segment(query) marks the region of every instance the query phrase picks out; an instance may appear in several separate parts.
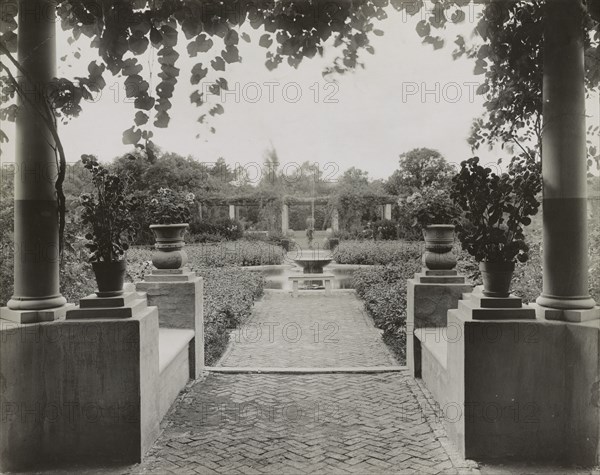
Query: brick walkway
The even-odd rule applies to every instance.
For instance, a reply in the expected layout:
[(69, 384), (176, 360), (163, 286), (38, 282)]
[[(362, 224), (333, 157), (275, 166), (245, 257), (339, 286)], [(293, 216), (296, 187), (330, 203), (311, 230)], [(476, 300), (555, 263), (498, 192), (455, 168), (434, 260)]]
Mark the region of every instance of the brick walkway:
[(314, 294), (302, 294), (296, 300), (290, 297), (289, 292), (279, 291), (267, 291), (266, 295), (255, 306), (251, 319), (234, 333), (235, 343), (221, 361), (220, 366), (235, 367), (355, 367), (394, 366), (398, 365), (392, 354), (381, 340), (380, 331), (374, 327), (371, 320), (363, 311), (363, 305), (352, 291), (337, 291), (331, 296), (325, 296), (317, 290)]
[[(212, 373), (190, 385), (163, 421), (164, 431), (142, 465), (136, 466), (129, 473), (259, 474), (344, 473), (376, 474), (381, 473), (477, 473), (454, 455), (420, 385), (404, 370), (394, 372), (373, 374), (224, 374)], [(393, 366), (397, 364), (379, 337), (379, 333), (362, 312), (361, 304), (351, 292), (335, 292), (333, 297), (309, 296), (293, 299), (284, 292), (270, 292), (258, 303), (246, 332), (241, 332), (222, 360), (222, 366), (255, 367)], [(275, 329), (257, 338), (257, 328), (266, 326)], [(315, 332), (317, 322), (321, 331)]]

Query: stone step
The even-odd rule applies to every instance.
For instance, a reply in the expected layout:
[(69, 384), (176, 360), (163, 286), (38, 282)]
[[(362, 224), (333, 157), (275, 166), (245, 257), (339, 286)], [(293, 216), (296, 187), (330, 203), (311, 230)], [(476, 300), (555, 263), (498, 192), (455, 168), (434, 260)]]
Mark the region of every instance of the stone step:
[(470, 300), (477, 306), (484, 308), (522, 308), (522, 299), (514, 295), (505, 298), (495, 297), (488, 297), (483, 294), (484, 293), (476, 292), (475, 293), (467, 294), (467, 298), (464, 300)]
[(465, 315), (476, 320), (510, 320), (531, 319), (535, 319), (536, 317), (535, 309), (527, 305), (520, 308), (482, 308), (472, 299), (460, 300), (458, 303), (458, 310)]
[(106, 308), (99, 307), (93, 308), (86, 308), (76, 307), (72, 310), (68, 310), (66, 316), (66, 320), (81, 319), (88, 319), (92, 318), (99, 319), (119, 319), (130, 318), (147, 308), (147, 298), (141, 298), (136, 294), (137, 298), (127, 306)]
[(436, 284), (465, 284), (465, 277), (456, 275), (425, 275), (416, 273), (415, 277), (419, 282), (425, 284), (429, 283)]
[(128, 306), (135, 300), (140, 298), (134, 290), (129, 292), (124, 292), (122, 295), (113, 297), (98, 297), (95, 293), (81, 299), (80, 298), (79, 308), (111, 308)]
[(196, 276), (195, 272), (171, 273), (154, 273), (149, 274), (144, 277), (144, 282), (187, 282), (193, 280)]

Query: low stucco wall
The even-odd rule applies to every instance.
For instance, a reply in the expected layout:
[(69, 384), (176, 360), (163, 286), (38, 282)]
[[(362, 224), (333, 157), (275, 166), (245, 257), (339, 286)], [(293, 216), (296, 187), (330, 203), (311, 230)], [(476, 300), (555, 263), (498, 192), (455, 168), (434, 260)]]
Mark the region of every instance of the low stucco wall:
[(2, 422), (0, 426), (0, 470), (29, 470), (69, 464), (106, 464), (114, 461), (136, 463), (157, 437), (159, 428), (158, 313), (154, 306), (131, 318), (115, 320), (61, 320), (45, 323), (22, 325), (0, 319), (0, 405)]

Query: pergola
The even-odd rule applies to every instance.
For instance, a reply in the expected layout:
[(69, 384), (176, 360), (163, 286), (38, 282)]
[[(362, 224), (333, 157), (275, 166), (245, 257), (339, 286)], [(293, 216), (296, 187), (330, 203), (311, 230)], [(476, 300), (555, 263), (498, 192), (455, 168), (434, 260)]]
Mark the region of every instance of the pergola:
[[(281, 214), (281, 231), (285, 234), (289, 229), (289, 210), (291, 206), (298, 205), (327, 205), (331, 203), (331, 196), (326, 196), (306, 197), (286, 195), (282, 197), (278, 195), (268, 194), (260, 194), (256, 195), (251, 195), (231, 197), (213, 197), (203, 198), (201, 204), (206, 204), (222, 206), (229, 206), (229, 219), (238, 219), (238, 206), (257, 206), (266, 203), (281, 201), (282, 205)], [(377, 205), (381, 206), (381, 214), (383, 219), (392, 220), (392, 205), (398, 202), (398, 197), (393, 195), (379, 195), (372, 197)], [(332, 210), (331, 219), (331, 226), (333, 231), (339, 231), (339, 210), (334, 206)]]
[[(538, 318), (574, 324), (573, 331), (592, 332), (597, 336), (597, 322), (600, 312), (589, 292), (588, 281), (586, 186), (586, 137), (583, 39), (581, 31), (582, 5), (581, 0), (547, 0), (544, 49), (543, 115), (544, 119), (542, 168), (543, 180), (543, 291), (537, 300), (539, 307)], [(58, 322), (65, 316), (66, 302), (59, 289), (59, 248), (56, 193), (53, 177), (57, 174), (55, 154), (50, 145), (52, 141), (36, 111), (26, 103), (22, 103), (17, 119), (17, 163), (15, 179), (15, 239), (14, 293), (6, 308), (2, 309), (2, 346), (7, 349), (6, 338), (10, 338), (11, 327), (6, 326), (7, 320), (22, 325), (37, 325), (41, 322)], [(35, 84), (31, 84), (21, 77), (22, 88), (34, 94), (43, 89), (56, 74), (55, 23), (35, 15), (22, 8), (19, 14), (18, 59)], [(49, 357), (55, 358), (49, 342), (44, 341), (32, 350), (35, 354), (22, 355), (24, 367)], [(598, 357), (588, 352), (598, 348), (597, 343), (582, 350), (577, 364), (585, 366), (586, 374), (598, 375)], [(10, 441), (3, 432), (1, 452), (5, 454), (8, 447), (22, 455), (27, 452), (29, 440)], [(33, 381), (16, 377), (6, 382), (14, 387), (10, 390), (27, 394)], [(54, 16), (55, 4), (52, 0), (37, 0), (45, 14)], [(591, 444), (598, 462), (600, 429), (596, 427)], [(54, 443), (50, 435), (41, 432), (37, 437), (45, 447)], [(573, 413), (572, 418), (584, 417), (594, 409), (581, 405), (581, 414)], [(9, 348), (17, 348), (11, 358), (24, 348), (33, 348), (17, 342)], [(599, 2), (587, 2), (597, 9)], [(287, 215), (287, 202), (284, 206), (283, 217)], [(571, 391), (584, 391), (579, 385)], [(69, 378), (66, 370), (60, 377)], [(386, 204), (386, 215), (391, 217), (390, 212)], [(100, 320), (97, 325), (109, 325)]]

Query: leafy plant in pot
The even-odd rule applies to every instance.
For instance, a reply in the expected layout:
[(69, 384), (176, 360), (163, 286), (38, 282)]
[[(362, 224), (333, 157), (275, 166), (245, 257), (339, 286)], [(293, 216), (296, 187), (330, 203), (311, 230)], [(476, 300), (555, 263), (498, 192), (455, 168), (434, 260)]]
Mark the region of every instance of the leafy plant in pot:
[(510, 292), (510, 284), (516, 261), (524, 263), (528, 260), (529, 247), (525, 241), (524, 228), (532, 222), (530, 216), (537, 214), (539, 206), (538, 196), (542, 188), (541, 171), (541, 164), (536, 162), (530, 155), (524, 153), (511, 159), (507, 172), (498, 175), (480, 165), (478, 156), (461, 163), (461, 171), (453, 178), (452, 197), (464, 212), (464, 218), (458, 227), (458, 236), (465, 250), (475, 257), (479, 264), (482, 275), (485, 295), (493, 297), (507, 297)]
[(108, 297), (122, 294), (126, 267), (125, 253), (135, 235), (135, 228), (131, 213), (138, 205), (137, 199), (128, 195), (127, 190), (128, 184), (127, 180), (111, 172), (97, 161), (96, 157), (89, 155), (82, 155), (81, 159), (84, 167), (91, 173), (94, 192), (80, 195), (82, 224), (88, 227), (89, 231), (85, 236), (88, 241), (85, 245), (89, 252), (89, 258), (97, 281), (99, 297)]
[(461, 213), (459, 209), (450, 198), (447, 190), (431, 187), (427, 187), (422, 190), (413, 194), (406, 199), (406, 206), (413, 220), (413, 226), (422, 230), (426, 251), (423, 256), (423, 263), (429, 270), (452, 270), (456, 265), (456, 257), (451, 253), (454, 241), (455, 224)]
[(152, 263), (158, 269), (179, 269), (187, 263), (187, 255), (183, 249), (184, 245), (184, 234), (188, 227), (191, 216), (190, 208), (195, 198), (192, 193), (179, 193), (167, 188), (160, 188), (157, 193), (150, 201), (148, 206), (149, 222), (153, 223), (150, 228), (154, 235), (156, 241), (155, 246), (156, 250), (152, 256)]

